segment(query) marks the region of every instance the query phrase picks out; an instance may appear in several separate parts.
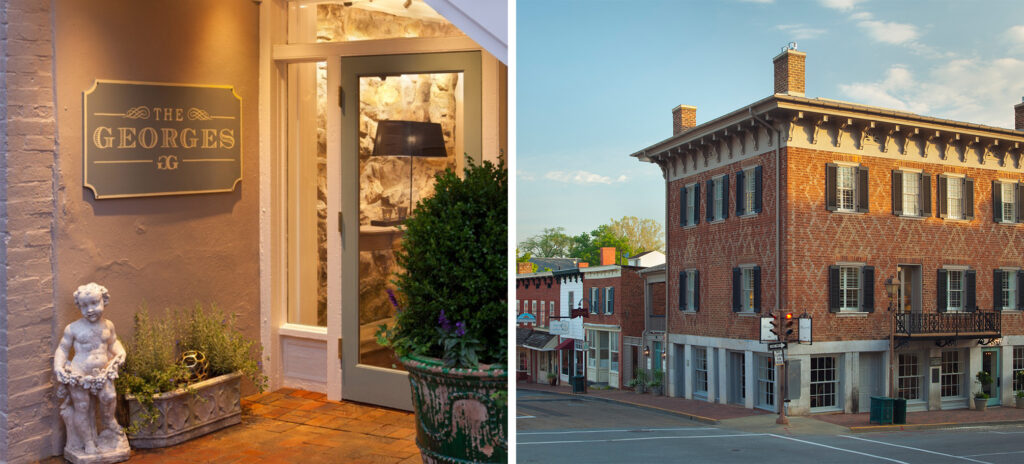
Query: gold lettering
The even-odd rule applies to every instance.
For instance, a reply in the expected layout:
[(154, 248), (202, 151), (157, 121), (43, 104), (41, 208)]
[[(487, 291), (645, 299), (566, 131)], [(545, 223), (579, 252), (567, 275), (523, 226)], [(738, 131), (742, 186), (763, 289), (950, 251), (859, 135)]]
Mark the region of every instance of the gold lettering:
[(136, 146), (134, 138), (136, 133), (136, 129), (132, 127), (119, 127), (120, 138), (120, 142), (117, 148), (135, 148)]
[(112, 148), (114, 138), (112, 135), (112, 131), (110, 127), (99, 126), (94, 132), (93, 140), (94, 144), (97, 148)]
[[(180, 138), (182, 148), (194, 148), (198, 139), (196, 135), (195, 129), (190, 128), (186, 128), (181, 131)], [(186, 135), (191, 132), (192, 135)]]
[(164, 115), (163, 118), (165, 120), (169, 120), (172, 118), (172, 114), (173, 108), (163, 108)]
[(143, 148), (147, 149), (151, 149), (155, 147), (158, 142), (158, 135), (155, 129), (151, 127), (145, 127), (138, 133), (138, 139), (139, 143)]
[(161, 148), (177, 148), (177, 140), (178, 134), (177, 129), (171, 128), (161, 128), (163, 141)]
[(222, 148), (227, 149), (233, 149), (235, 142), (234, 134), (232, 129), (220, 129), (220, 144)]
[(200, 147), (204, 149), (211, 148), (217, 148), (217, 144), (215, 139), (217, 131), (214, 129), (207, 128), (205, 129), (201, 129), (202, 139), (202, 147)]
[(174, 170), (178, 168), (178, 164), (177, 157), (173, 155), (162, 155), (158, 157), (157, 170)]
[(176, 109), (175, 110), (175, 120), (178, 121), (182, 121), (184, 120), (183, 115), (183, 110), (182, 108), (178, 108)]

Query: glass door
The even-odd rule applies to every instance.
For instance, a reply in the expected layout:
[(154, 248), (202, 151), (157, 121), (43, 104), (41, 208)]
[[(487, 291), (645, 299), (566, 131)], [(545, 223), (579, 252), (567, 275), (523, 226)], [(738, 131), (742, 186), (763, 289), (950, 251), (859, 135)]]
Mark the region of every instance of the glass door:
[(989, 373), (993, 379), (993, 383), (982, 386), (982, 391), (989, 395), (989, 399), (987, 405), (992, 406), (1000, 404), (1000, 384), (999, 380), (1000, 370), (1000, 361), (999, 356), (1000, 348), (982, 348), (982, 366), (981, 370)]
[(341, 58), (341, 190), (342, 258), (341, 269), (342, 395), (345, 399), (411, 410), (410, 385), (401, 363), (391, 350), (378, 344), (374, 335), (380, 325), (392, 325), (397, 309), (388, 294), (402, 292), (393, 282), (395, 274), (402, 272), (394, 256), (402, 247), (403, 221), (415, 212), (417, 202), (432, 195), (434, 175), (448, 168), (461, 172), (465, 154), (477, 161), (481, 160), (481, 89), (479, 52), (444, 53)]

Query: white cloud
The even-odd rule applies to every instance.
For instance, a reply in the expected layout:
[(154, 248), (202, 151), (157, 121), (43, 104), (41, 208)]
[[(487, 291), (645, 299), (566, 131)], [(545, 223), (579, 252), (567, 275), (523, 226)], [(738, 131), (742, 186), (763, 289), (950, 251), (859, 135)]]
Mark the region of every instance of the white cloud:
[(1015, 49), (1020, 50), (1024, 50), (1024, 25), (1018, 25), (1010, 28), (1005, 32), (1005, 36), (1014, 47)]
[(860, 11), (862, 12), (857, 12), (850, 15), (850, 19), (859, 21), (864, 20), (869, 20), (873, 19), (872, 13)]
[(880, 42), (899, 45), (909, 43), (920, 37), (917, 27), (911, 24), (871, 20), (865, 20), (858, 23), (861, 28), (865, 29), (873, 40)]
[(841, 11), (849, 11), (853, 9), (858, 3), (861, 3), (865, 0), (820, 0), (820, 3), (824, 6), (828, 8), (835, 9)]
[(543, 178), (558, 182), (578, 184), (584, 185), (587, 184), (611, 184), (617, 182), (625, 182), (628, 178), (624, 175), (620, 175), (617, 179), (581, 170), (576, 171), (551, 171), (546, 173)]
[(1002, 58), (991, 60), (965, 59), (954, 59), (935, 66), (921, 73), (924, 77), (918, 77), (904, 66), (895, 66), (889, 69), (884, 79), (873, 82), (858, 82), (840, 85), (839, 89), (844, 98), (860, 103), (879, 106), (931, 116), (1007, 128), (1013, 127), (1013, 106), (1024, 93), (1024, 81), (1018, 77), (1024, 74), (1024, 60), (1013, 58)]
[(535, 176), (530, 172), (522, 170), (517, 170), (517, 179), (521, 181), (532, 181), (536, 180)]
[(777, 25), (776, 29), (789, 33), (789, 38), (799, 40), (812, 39), (824, 34), (827, 30), (812, 28), (802, 24), (792, 24), (790, 25)]

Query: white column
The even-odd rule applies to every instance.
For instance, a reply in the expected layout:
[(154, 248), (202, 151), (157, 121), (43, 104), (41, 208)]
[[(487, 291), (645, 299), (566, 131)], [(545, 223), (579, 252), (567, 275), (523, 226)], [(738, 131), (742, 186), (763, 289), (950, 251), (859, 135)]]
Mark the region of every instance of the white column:
[(1015, 405), (1015, 393), (1013, 389), (1013, 346), (1003, 345), (1000, 351), (1000, 360), (1001, 367), (998, 374), (1001, 378), (1000, 397), (1000, 404), (1010, 406)]
[(728, 403), (728, 377), (730, 374), (728, 366), (728, 354), (727, 350), (723, 348), (718, 348), (718, 367), (719, 375), (717, 376), (718, 380), (718, 402), (722, 404)]
[(968, 349), (968, 361), (964, 367), (963, 371), (965, 387), (964, 393), (968, 398), (968, 407), (974, 410), (974, 403), (973, 398), (975, 392), (981, 391), (981, 384), (977, 381), (975, 374), (982, 369), (982, 358), (981, 347), (975, 345)]
[(753, 409), (755, 402), (757, 379), (755, 372), (755, 362), (754, 353), (748, 350), (744, 352), (744, 363), (745, 377), (746, 381), (744, 386), (745, 392), (745, 401), (744, 406), (749, 409)]
[(843, 408), (845, 413), (857, 412), (852, 409), (854, 395), (859, 395), (860, 386), (859, 371), (859, 353), (853, 352), (847, 352), (843, 354), (842, 378), (840, 376), (842, 394)]
[(691, 362), (693, 357), (692, 350), (692, 345), (686, 344), (684, 347), (684, 360), (683, 367), (685, 370), (684, 380), (685, 388), (685, 399), (693, 399), (693, 371), (691, 367)]
[(705, 356), (707, 363), (707, 396), (706, 401), (711, 403), (715, 402), (715, 396), (717, 391), (716, 387), (717, 371), (715, 359), (716, 359), (716, 352), (714, 348), (710, 347), (705, 347)]

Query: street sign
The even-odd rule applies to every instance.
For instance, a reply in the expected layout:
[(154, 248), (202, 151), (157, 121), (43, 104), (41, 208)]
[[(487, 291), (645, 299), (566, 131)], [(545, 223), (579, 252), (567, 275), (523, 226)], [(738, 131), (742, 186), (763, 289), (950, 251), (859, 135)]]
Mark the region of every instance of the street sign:
[(768, 345), (768, 349), (771, 350), (782, 350), (788, 347), (786, 342), (778, 342), (776, 343), (771, 343)]
[(798, 336), (799, 342), (804, 343), (812, 343), (812, 318), (808, 317), (800, 317), (799, 320), (799, 327)]
[(775, 350), (774, 352), (773, 350), (775, 363), (776, 366), (780, 366), (784, 365), (784, 361), (783, 352), (782, 350)]

